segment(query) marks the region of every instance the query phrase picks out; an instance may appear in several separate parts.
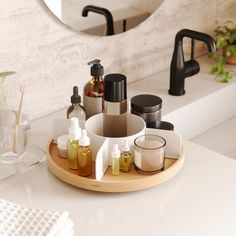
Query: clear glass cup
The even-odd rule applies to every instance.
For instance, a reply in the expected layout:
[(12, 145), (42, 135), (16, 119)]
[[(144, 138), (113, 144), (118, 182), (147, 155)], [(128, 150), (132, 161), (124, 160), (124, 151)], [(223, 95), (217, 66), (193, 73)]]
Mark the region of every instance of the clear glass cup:
[(143, 174), (154, 174), (159, 172), (163, 170), (164, 168), (165, 154), (166, 140), (163, 138), (159, 136), (155, 135), (151, 135), (147, 134), (149, 135), (144, 135), (137, 137), (134, 141), (134, 160), (135, 166), (137, 171)]
[(17, 112), (13, 110), (0, 110), (0, 161), (2, 162), (9, 163), (17, 161), (22, 155), (25, 151), (26, 150), (29, 139), (29, 135), (30, 125), (29, 120), (27, 115), (23, 113), (21, 116), (21, 120), (19, 124), (16, 124), (17, 114)]

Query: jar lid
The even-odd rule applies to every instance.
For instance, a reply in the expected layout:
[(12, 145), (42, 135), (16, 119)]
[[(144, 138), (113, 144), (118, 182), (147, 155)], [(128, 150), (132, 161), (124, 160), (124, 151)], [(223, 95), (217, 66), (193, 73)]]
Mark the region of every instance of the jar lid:
[(154, 95), (148, 94), (139, 94), (141, 95), (137, 95), (131, 98), (131, 108), (136, 111), (140, 112), (147, 113), (155, 112), (161, 109), (162, 105), (162, 99), (159, 97)]

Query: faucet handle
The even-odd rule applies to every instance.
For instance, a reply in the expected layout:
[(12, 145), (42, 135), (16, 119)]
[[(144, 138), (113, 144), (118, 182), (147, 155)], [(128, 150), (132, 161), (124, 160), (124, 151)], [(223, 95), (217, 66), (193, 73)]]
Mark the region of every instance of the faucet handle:
[(184, 73), (185, 77), (189, 77), (194, 75), (198, 73), (199, 73), (200, 69), (200, 65), (199, 64), (196, 60), (192, 59), (189, 60), (184, 63)]

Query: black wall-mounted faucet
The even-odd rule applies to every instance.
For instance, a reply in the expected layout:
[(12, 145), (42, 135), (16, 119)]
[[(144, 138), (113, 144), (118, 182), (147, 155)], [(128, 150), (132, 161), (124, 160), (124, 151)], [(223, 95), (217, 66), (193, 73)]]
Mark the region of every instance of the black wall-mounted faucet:
[(106, 20), (106, 35), (114, 35), (114, 28), (113, 17), (111, 13), (108, 9), (99, 7), (92, 5), (86, 5), (82, 10), (82, 15), (83, 17), (87, 17), (89, 11), (97, 13), (105, 16)]
[[(179, 31), (176, 35), (175, 39), (175, 43), (174, 50), (171, 63), (170, 74), (170, 81), (169, 94), (177, 96), (180, 96), (185, 94), (184, 85), (186, 76), (187, 77), (188, 77), (192, 76), (200, 71), (200, 66), (198, 62), (194, 59), (194, 40), (197, 40), (205, 42), (207, 44), (209, 52), (216, 51), (216, 46), (213, 38), (207, 34), (187, 29), (184, 29)], [(185, 62), (184, 58), (183, 47), (183, 37), (187, 37), (192, 39), (191, 44), (191, 59)]]

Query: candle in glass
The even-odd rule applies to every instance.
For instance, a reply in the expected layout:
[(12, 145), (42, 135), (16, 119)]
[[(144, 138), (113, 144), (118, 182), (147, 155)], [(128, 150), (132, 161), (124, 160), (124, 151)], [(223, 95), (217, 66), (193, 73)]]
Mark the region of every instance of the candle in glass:
[(143, 135), (137, 138), (136, 138), (134, 142), (135, 146), (134, 151), (134, 159), (135, 165), (137, 170), (141, 172), (153, 173), (157, 173), (163, 170), (164, 169), (164, 165), (165, 149), (166, 143), (165, 139), (159, 136), (155, 135)]

